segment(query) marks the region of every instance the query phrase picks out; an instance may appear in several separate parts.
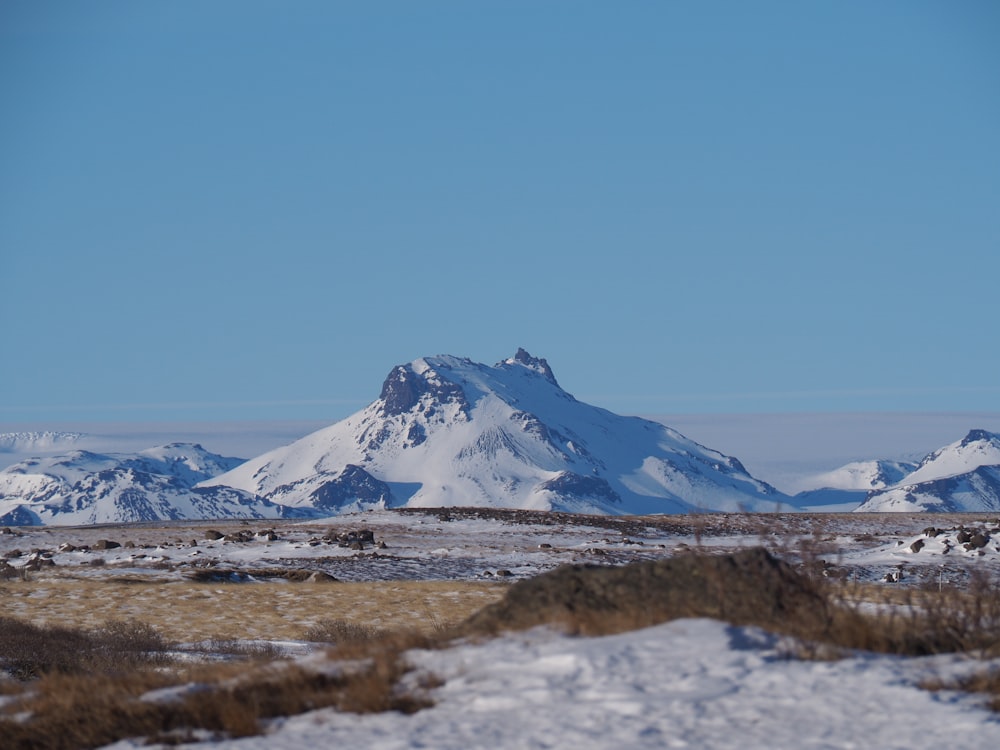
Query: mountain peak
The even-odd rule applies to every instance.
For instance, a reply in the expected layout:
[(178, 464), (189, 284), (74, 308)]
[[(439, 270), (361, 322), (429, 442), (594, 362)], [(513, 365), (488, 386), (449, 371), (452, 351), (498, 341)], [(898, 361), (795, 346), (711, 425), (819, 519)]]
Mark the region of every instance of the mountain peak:
[(1000, 436), (982, 429), (972, 429), (960, 443), (963, 447), (975, 442), (988, 442), (995, 441), (1000, 442)]
[(519, 347), (514, 356), (497, 365), (519, 365), (543, 375), (548, 381), (557, 386), (558, 384), (550, 367), (544, 358), (535, 358), (524, 349)]

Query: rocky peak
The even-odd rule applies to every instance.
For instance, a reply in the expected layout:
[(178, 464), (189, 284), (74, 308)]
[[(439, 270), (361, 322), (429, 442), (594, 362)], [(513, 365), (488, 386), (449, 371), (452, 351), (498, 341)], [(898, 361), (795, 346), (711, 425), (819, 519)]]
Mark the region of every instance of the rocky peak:
[(517, 351), (513, 357), (506, 360), (499, 364), (514, 365), (519, 365), (537, 372), (545, 377), (550, 383), (559, 386), (550, 367), (544, 358), (536, 358), (531, 355), (524, 349), (519, 347)]
[(994, 442), (1000, 444), (1000, 438), (995, 434), (982, 429), (972, 429), (961, 442), (961, 446), (963, 447), (975, 442)]

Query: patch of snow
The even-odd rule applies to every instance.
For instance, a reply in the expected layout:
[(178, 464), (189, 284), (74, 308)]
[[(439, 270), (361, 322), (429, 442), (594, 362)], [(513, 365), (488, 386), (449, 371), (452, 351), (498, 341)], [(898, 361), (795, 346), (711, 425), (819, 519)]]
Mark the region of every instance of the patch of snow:
[[(196, 747), (273, 750), (312, 747), (363, 747), (376, 750), (560, 747), (601, 750), (611, 747), (646, 748), (676, 747), (745, 750), (749, 748), (954, 747), (965, 738), (983, 747), (1000, 742), (1000, 725), (977, 696), (921, 690), (920, 682), (960, 675), (982, 667), (982, 663), (958, 657), (902, 658), (862, 654), (838, 661), (801, 661), (790, 657), (791, 643), (761, 630), (701, 619), (682, 620), (643, 630), (599, 638), (568, 637), (544, 628), (444, 650), (411, 652), (408, 657), (416, 669), (408, 683), (414, 687), (424, 675), (434, 675), (445, 683), (430, 693), (435, 705), (412, 715), (393, 713), (357, 715), (325, 710), (273, 721), (264, 736), (200, 743)], [(132, 740), (111, 746), (118, 750), (140, 747)]]

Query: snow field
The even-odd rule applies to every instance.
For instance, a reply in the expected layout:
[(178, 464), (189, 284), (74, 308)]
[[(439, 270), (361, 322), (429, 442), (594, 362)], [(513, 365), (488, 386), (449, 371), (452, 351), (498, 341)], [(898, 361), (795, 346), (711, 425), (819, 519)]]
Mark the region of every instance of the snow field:
[[(677, 621), (631, 633), (595, 638), (573, 638), (544, 628), (440, 651), (411, 652), (408, 656), (417, 670), (408, 677), (413, 686), (428, 673), (445, 681), (429, 693), (436, 705), (410, 716), (392, 713), (357, 716), (325, 710), (274, 721), (264, 736), (207, 743), (212, 748), (287, 750), (306, 747), (365, 747), (374, 750), (502, 748), (712, 748), (716, 749), (841, 748), (985, 747), (1000, 741), (1000, 725), (976, 696), (922, 690), (920, 683), (968, 673), (982, 665), (956, 656), (914, 659), (861, 655), (838, 661), (799, 661), (789, 656), (790, 643), (763, 631), (703, 619)], [(119, 750), (139, 746), (125, 741), (114, 746)]]

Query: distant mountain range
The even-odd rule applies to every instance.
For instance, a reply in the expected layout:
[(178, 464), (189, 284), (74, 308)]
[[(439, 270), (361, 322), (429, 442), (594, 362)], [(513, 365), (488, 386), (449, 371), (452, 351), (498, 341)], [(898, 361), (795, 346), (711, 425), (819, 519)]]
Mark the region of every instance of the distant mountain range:
[(961, 440), (944, 447), (926, 456), (914, 470), (893, 485), (873, 490), (858, 508), (857, 512), (935, 512), (1000, 511), (1000, 435), (982, 430), (972, 430)]
[[(807, 510), (882, 512), (916, 512), (1000, 510), (1000, 435), (978, 430), (915, 463), (880, 460), (856, 462), (813, 478), (813, 490), (790, 497), (750, 475), (737, 459), (712, 450), (657, 422), (620, 415), (580, 402), (560, 387), (548, 363), (519, 349), (514, 356), (491, 366), (447, 355), (421, 358), (393, 368), (385, 380), (378, 400), (346, 419), (248, 461), (216, 455), (193, 443), (175, 443), (135, 453), (100, 453), (77, 450), (21, 461), (0, 472), (0, 525), (81, 524), (208, 518), (322, 517), (371, 508), (470, 506), (616, 514)], [(69, 448), (84, 436), (78, 433), (0, 433), (0, 452)]]
[(19, 462), (0, 472), (0, 525), (66, 525), (211, 518), (256, 518), (281, 516), (285, 510), (259, 497), (227, 487), (201, 488), (194, 486), (199, 482), (235, 467), (243, 460), (215, 455), (195, 444), (176, 443), (133, 454), (103, 454), (81, 451)]
[(7, 453), (24, 453), (32, 451), (47, 451), (55, 449), (65, 449), (85, 437), (84, 433), (59, 431), (19, 431), (13, 432), (0, 433), (0, 454)]
[(839, 469), (812, 477), (811, 484), (817, 488), (795, 495), (796, 503), (805, 509), (868, 512), (963, 512), (1000, 511), (1000, 435), (983, 430), (973, 429), (962, 439), (931, 453), (917, 463), (877, 460), (847, 464)]

